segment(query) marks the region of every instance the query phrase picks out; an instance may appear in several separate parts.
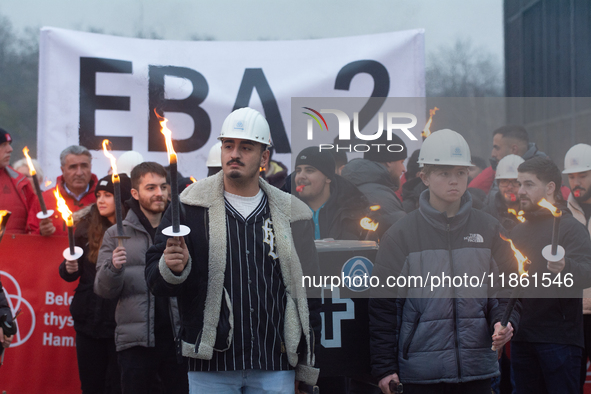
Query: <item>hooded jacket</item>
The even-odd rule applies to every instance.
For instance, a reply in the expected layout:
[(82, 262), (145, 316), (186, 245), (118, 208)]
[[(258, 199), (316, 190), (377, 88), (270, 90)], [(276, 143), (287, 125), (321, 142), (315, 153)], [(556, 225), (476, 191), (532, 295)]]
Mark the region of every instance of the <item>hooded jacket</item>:
[[(565, 250), (565, 266), (561, 274), (562, 284), (553, 283), (548, 287), (541, 286), (539, 281), (537, 287), (527, 288), (522, 299), (523, 309), (519, 332), (514, 336), (513, 341), (526, 342), (564, 344), (584, 347), (582, 307), (582, 298), (583, 289), (591, 286), (591, 240), (584, 226), (575, 219), (568, 210), (565, 203), (562, 201), (555, 204), (563, 211), (558, 242)], [(530, 277), (537, 273), (540, 282), (545, 275), (553, 280), (558, 276), (547, 269), (547, 262), (541, 252), (545, 246), (551, 244), (554, 218), (548, 209), (541, 208), (524, 214), (526, 221), (515, 226), (510, 234), (515, 245), (531, 262), (529, 273)], [(564, 280), (566, 274), (572, 274), (573, 284), (569, 288)]]
[[(175, 274), (165, 264), (163, 254), (167, 238), (160, 231), (171, 224), (171, 209), (166, 211), (157, 233), (154, 246), (147, 252), (146, 281), (153, 294), (164, 296), (178, 296), (181, 315), (180, 345), (183, 356), (199, 359), (210, 360), (215, 350), (226, 348), (232, 339), (232, 306), (223, 285), (227, 259), (226, 209), (224, 199), (223, 171), (191, 185), (181, 195), (181, 223), (190, 226), (191, 232), (185, 238), (190, 255), (186, 266), (180, 275)], [(314, 366), (314, 347), (320, 340), (320, 301), (306, 299), (306, 289), (298, 285), (302, 283), (302, 275), (319, 275), (318, 259), (313, 239), (312, 211), (298, 199), (271, 186), (265, 180), (259, 179), (259, 185), (267, 196), (273, 222), (276, 244), (284, 285), (288, 295), (285, 312), (283, 332), (289, 364), (296, 369), (296, 379), (313, 385), (317, 379), (318, 371)], [(300, 342), (304, 345), (297, 356)]]
[[(587, 229), (591, 234), (591, 221), (587, 221), (583, 210), (577, 201), (572, 193), (568, 196), (568, 208), (571, 212), (574, 218), (578, 220), (581, 224), (585, 225)], [(583, 292), (583, 314), (591, 314), (591, 288), (586, 288)]]
[[(127, 253), (127, 261), (119, 270), (112, 264), (112, 254), (118, 244), (118, 240), (114, 238), (117, 234), (117, 225), (110, 227), (105, 233), (97, 261), (97, 271), (94, 286), (95, 293), (104, 298), (118, 300), (115, 316), (117, 324), (115, 331), (115, 340), (117, 351), (121, 351), (136, 346), (155, 347), (155, 296), (148, 291), (145, 279), (146, 252), (152, 244), (152, 238), (141, 223), (135, 211), (131, 208), (123, 221), (123, 235), (131, 237), (122, 241)], [(170, 298), (170, 316), (175, 338), (180, 326), (180, 320), (176, 298)]]
[[(358, 188), (346, 179), (338, 175), (335, 175), (330, 185), (330, 196), (319, 212), (318, 217), (321, 239), (330, 238), (337, 240), (360, 240), (364, 231), (360, 224), (361, 219), (367, 215), (369, 211), (369, 204), (364, 194), (360, 192)], [(293, 194), (299, 198), (299, 193), (292, 186)]]
[[(508, 299), (492, 297), (507, 296), (511, 290), (491, 288), (487, 280), (481, 287), (471, 288), (450, 285), (431, 289), (430, 285), (396, 289), (373, 288), (369, 306), (370, 328), (370, 347), (372, 374), (379, 379), (396, 372), (403, 383), (429, 384), (436, 383), (457, 383), (490, 378), (498, 375), (497, 353), (491, 350), (494, 323), (500, 321)], [(473, 209), (469, 192), (463, 195), (460, 209), (452, 219), (429, 205), (429, 190), (421, 194), (420, 207), (399, 221), (387, 231), (382, 240), (372, 275), (380, 277), (380, 283), (390, 276), (420, 276), (435, 275), (487, 277), (491, 274), (516, 272), (516, 265), (509, 245), (498, 236), (503, 230), (499, 222), (486, 213)], [(519, 322), (519, 301), (509, 320), (516, 329)]]
[(366, 197), (370, 205), (379, 205), (380, 209), (375, 213), (379, 226), (377, 232), (379, 237), (393, 224), (405, 215), (402, 203), (395, 193), (397, 189), (396, 185), (391, 181), (389, 172), (385, 167), (376, 162), (364, 159), (354, 159), (344, 166), (341, 175), (355, 185)]

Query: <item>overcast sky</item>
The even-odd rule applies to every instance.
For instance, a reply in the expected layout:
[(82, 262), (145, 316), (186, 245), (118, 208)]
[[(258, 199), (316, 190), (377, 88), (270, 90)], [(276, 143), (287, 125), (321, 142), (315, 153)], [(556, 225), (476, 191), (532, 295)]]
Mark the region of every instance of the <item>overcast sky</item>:
[(425, 28), (426, 49), (428, 53), (444, 45), (451, 45), (457, 38), (470, 38), (475, 46), (480, 46), (497, 56), (500, 61), (503, 57), (503, 41), (502, 0), (480, 0), (476, 1), (456, 0), (368, 0), (364, 1), (342, 0), (302, 0), (298, 1), (266, 0), (173, 0), (167, 1), (139, 0), (21, 0), (0, 2), (0, 14), (8, 17), (17, 31), (30, 27), (50, 26), (78, 30), (99, 29), (107, 33), (134, 36), (140, 31), (147, 35), (153, 32), (166, 39), (185, 40), (195, 36), (232, 41), (265, 39), (284, 40), (351, 36), (419, 28)]

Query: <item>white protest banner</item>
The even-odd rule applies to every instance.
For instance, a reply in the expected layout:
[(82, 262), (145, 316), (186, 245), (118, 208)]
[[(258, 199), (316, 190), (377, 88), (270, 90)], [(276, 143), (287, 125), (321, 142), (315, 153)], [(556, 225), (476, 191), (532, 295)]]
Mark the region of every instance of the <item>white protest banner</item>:
[(93, 172), (100, 177), (105, 175), (110, 165), (100, 150), (102, 139), (110, 139), (116, 157), (129, 150), (140, 152), (146, 160), (168, 164), (164, 140), (154, 110), (161, 112), (169, 119), (168, 127), (172, 130), (175, 148), (179, 154), (179, 170), (183, 175), (204, 178), (207, 172), (205, 163), (209, 149), (215, 143), (224, 118), (235, 108), (249, 106), (262, 112), (269, 121), (277, 160), (290, 163), (291, 97), (424, 97), (424, 31), (416, 30), (353, 37), (309, 40), (225, 42), (207, 41), (171, 41), (128, 38), (43, 27), (40, 42), (38, 134), (38, 157), (45, 173), (52, 179), (61, 174), (58, 154), (69, 145), (84, 145), (93, 152)]

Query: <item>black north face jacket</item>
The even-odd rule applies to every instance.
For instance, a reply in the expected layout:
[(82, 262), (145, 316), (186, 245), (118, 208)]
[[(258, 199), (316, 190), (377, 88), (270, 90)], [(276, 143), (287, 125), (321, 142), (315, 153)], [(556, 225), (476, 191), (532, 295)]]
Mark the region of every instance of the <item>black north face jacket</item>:
[[(412, 212), (389, 229), (382, 240), (373, 272), (383, 284), (388, 276), (443, 276), (474, 276), (485, 279), (481, 287), (445, 286), (431, 289), (430, 285), (401, 288), (374, 287), (369, 303), (370, 325), (370, 345), (372, 374), (379, 379), (396, 372), (403, 383), (457, 383), (489, 378), (498, 375), (497, 353), (491, 350), (494, 323), (501, 320), (508, 299), (495, 297), (510, 295), (511, 289), (499, 290), (490, 286), (488, 275), (492, 273), (496, 280), (499, 272), (516, 272), (517, 266), (508, 243), (502, 240), (499, 235), (503, 230), (499, 222), (490, 215), (472, 208), (470, 193), (464, 194), (459, 212), (452, 219), (429, 205), (429, 190), (421, 193), (419, 209)], [(519, 302), (510, 320), (515, 329), (519, 320)]]

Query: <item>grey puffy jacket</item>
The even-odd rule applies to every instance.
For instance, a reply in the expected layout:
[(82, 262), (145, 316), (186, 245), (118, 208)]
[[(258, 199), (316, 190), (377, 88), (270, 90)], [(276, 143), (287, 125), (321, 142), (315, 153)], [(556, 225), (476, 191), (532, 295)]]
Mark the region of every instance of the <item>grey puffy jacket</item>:
[[(105, 233), (97, 261), (97, 271), (94, 286), (95, 293), (104, 298), (118, 300), (115, 316), (117, 324), (115, 331), (115, 341), (117, 352), (136, 346), (151, 347), (155, 346), (154, 324), (155, 308), (155, 297), (149, 292), (145, 279), (145, 258), (147, 250), (152, 244), (152, 239), (140, 222), (133, 210), (129, 210), (123, 224), (124, 235), (131, 237), (123, 241), (127, 254), (127, 261), (119, 270), (112, 265), (112, 254), (119, 241), (113, 237), (117, 235), (116, 225), (109, 228)], [(176, 298), (170, 298), (170, 309), (172, 320), (172, 325), (175, 331), (174, 338), (180, 327), (180, 321)]]
[[(510, 294), (510, 289), (502, 294), (485, 283), (476, 292), (462, 288), (450, 287), (431, 290), (429, 286), (398, 290), (397, 295), (380, 288), (372, 289), (372, 298), (369, 302), (370, 326), (370, 345), (372, 374), (379, 379), (396, 372), (402, 382), (422, 384), (439, 383), (455, 383), (486, 379), (498, 375), (497, 353), (491, 350), (493, 325), (500, 320), (508, 299), (493, 297)], [(503, 230), (499, 222), (491, 216), (472, 208), (470, 193), (464, 194), (459, 212), (452, 219), (432, 208), (429, 202), (429, 190), (421, 194), (418, 210), (412, 212), (389, 229), (381, 242), (373, 274), (383, 280), (390, 275), (441, 275), (442, 271), (449, 276), (484, 276), (501, 271), (508, 274), (516, 271), (516, 264), (508, 244), (500, 239), (499, 234)], [(509, 320), (513, 326), (518, 326), (520, 303)]]

